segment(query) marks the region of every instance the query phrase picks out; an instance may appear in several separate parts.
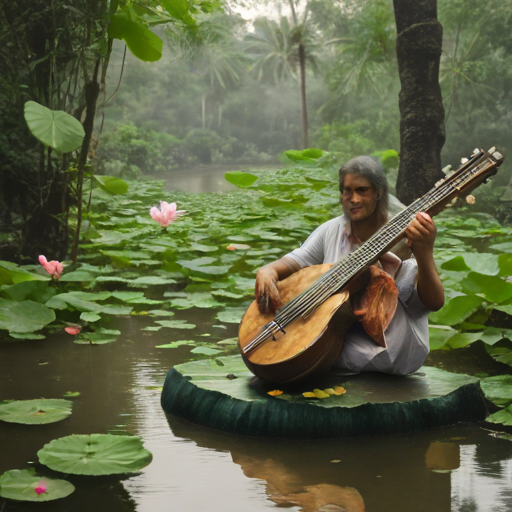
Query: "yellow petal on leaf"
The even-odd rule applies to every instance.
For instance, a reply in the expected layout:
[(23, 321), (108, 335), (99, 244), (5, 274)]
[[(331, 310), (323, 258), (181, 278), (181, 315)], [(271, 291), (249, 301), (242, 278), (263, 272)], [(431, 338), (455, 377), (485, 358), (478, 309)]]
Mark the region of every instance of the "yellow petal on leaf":
[(271, 396), (277, 396), (283, 394), (283, 391), (281, 390), (273, 390), (266, 393), (270, 395)]
[(333, 394), (337, 395), (341, 395), (346, 393), (346, 389), (340, 386), (336, 386), (333, 391), (335, 392)]
[(316, 396), (316, 397), (321, 399), (330, 397), (330, 395), (324, 391), (319, 389), (314, 389), (314, 393)]
[(316, 398), (318, 397), (314, 394), (316, 393), (310, 392), (305, 392), (303, 393), (302, 393), (304, 397), (309, 398)]

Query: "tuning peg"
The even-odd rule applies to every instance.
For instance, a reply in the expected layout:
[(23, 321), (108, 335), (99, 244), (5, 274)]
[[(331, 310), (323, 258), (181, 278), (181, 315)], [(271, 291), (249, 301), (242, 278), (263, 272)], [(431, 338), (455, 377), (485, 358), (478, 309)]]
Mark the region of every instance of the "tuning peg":
[(461, 158), (461, 164), (463, 164), (467, 162), (468, 162), (468, 158), (463, 158), (465, 157)]

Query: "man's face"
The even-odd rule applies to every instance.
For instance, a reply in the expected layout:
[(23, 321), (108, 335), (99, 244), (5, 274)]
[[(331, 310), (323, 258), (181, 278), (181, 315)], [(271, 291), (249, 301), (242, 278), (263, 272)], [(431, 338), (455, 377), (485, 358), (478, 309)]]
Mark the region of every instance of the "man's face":
[(342, 204), (344, 212), (352, 221), (361, 221), (371, 216), (375, 209), (378, 201), (379, 194), (371, 184), (369, 180), (361, 176), (354, 174), (347, 174), (344, 179), (342, 197)]

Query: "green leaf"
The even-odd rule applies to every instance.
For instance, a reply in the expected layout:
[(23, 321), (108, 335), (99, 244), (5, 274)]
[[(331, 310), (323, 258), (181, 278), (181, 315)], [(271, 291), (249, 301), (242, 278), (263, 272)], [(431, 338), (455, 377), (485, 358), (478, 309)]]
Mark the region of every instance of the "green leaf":
[[(30, 299), (40, 302), (37, 298), (43, 298), (43, 302), (50, 299), (52, 295), (56, 293), (48, 284), (48, 282), (36, 281), (25, 281), (9, 286), (4, 286), (2, 289), (2, 293), (12, 300), (21, 301)], [(47, 300), (44, 300), (45, 296)]]
[(80, 316), (80, 319), (86, 322), (88, 322), (92, 323), (97, 321), (101, 319), (101, 316), (95, 313), (87, 312), (82, 312)]
[(30, 400), (13, 401), (6, 404), (0, 405), (0, 420), (12, 423), (31, 424), (44, 424), (57, 422), (62, 420), (71, 415), (72, 402), (61, 399), (36, 399)]
[(501, 278), (497, 276), (492, 276), (474, 272), (470, 272), (461, 282), (462, 287), (465, 292), (471, 294), (483, 294), (488, 301), (499, 303), (503, 302), (512, 297), (512, 285)]
[(512, 404), (512, 375), (497, 375), (499, 376), (488, 377), (480, 381), (482, 390), (487, 398), (500, 407), (505, 407)]
[(457, 256), (443, 263), (440, 267), (445, 270), (452, 271), (467, 271), (471, 270), (466, 264), (463, 256)]
[(295, 162), (303, 162), (314, 161), (314, 159), (308, 156), (304, 155), (302, 151), (294, 150), (289, 150), (284, 152), (285, 156), (289, 159)]
[(461, 322), (473, 313), (481, 306), (483, 299), (477, 296), (467, 295), (460, 295), (454, 297), (447, 302), (441, 310), (430, 314), (430, 319), (434, 324), (451, 325), (455, 325)]
[(159, 320), (155, 322), (163, 327), (175, 329), (192, 329), (196, 327), (196, 325), (194, 324), (190, 324), (185, 320)]
[[(43, 502), (63, 498), (74, 492), (75, 488), (71, 483), (64, 480), (38, 476), (34, 468), (20, 470), (13, 470), (7, 471), (0, 476), (0, 497), (13, 500), (24, 501)], [(35, 488), (41, 488), (44, 487), (45, 491), (38, 494)]]
[(115, 195), (122, 195), (127, 193), (129, 186), (127, 182), (119, 178), (111, 176), (101, 175), (94, 175), (93, 177), (100, 187), (102, 189), (110, 194)]
[(168, 344), (160, 345), (159, 345), (154, 348), (176, 348), (182, 346), (186, 346), (195, 345), (198, 343), (194, 340), (182, 340), (174, 342)]
[(196, 250), (202, 252), (213, 252), (218, 251), (219, 247), (215, 246), (210, 246), (192, 242), (190, 245), (190, 250)]
[(435, 350), (440, 349), (444, 347), (448, 341), (457, 331), (451, 328), (444, 326), (435, 326), (429, 325), (429, 341), (431, 350)]
[(491, 346), (486, 345), (486, 350), (496, 361), (512, 366), (512, 348)]
[(506, 408), (491, 415), (486, 418), (486, 421), (493, 423), (501, 424), (505, 425), (512, 426), (512, 405)]
[(463, 333), (459, 332), (449, 339), (448, 345), (452, 348), (456, 349), (457, 348), (462, 348), (480, 339), (482, 334), (482, 333), (478, 332), (474, 333), (470, 332), (465, 332)]
[(131, 286), (135, 287), (139, 286), (154, 285), (164, 285), (176, 283), (175, 279), (168, 278), (164, 278), (157, 276), (142, 276), (128, 281)]
[[(512, 276), (512, 254), (508, 253), (504, 254), (500, 254), (498, 257), (498, 264), (500, 269), (499, 276), (503, 277), (507, 277)], [(512, 250), (512, 243), (510, 243), (510, 247), (508, 251)]]
[(231, 266), (212, 266), (208, 264), (218, 260), (216, 258), (208, 257), (204, 257), (193, 260), (179, 260), (175, 262), (186, 268), (194, 271), (199, 272), (206, 274), (213, 275), (220, 275), (227, 274)]
[(2, 299), (0, 299), (0, 329), (4, 329), (18, 333), (27, 333), (39, 330), (55, 320), (55, 312), (43, 305), (33, 301), (14, 302)]
[(152, 454), (144, 448), (140, 438), (135, 436), (127, 436), (103, 434), (93, 434), (89, 435), (73, 435), (54, 440), (44, 446), (37, 454), (41, 463), (56, 471), (72, 474), (85, 475), (103, 475), (116, 474), (139, 471), (150, 463), (152, 459)]
[(225, 179), (230, 183), (238, 187), (242, 188), (246, 188), (254, 183), (258, 178), (258, 177), (252, 174), (241, 171), (229, 171), (224, 174)]
[(127, 19), (120, 15), (116, 14), (110, 17), (110, 23), (108, 29), (108, 34), (109, 38), (114, 38), (124, 40), (127, 46), (133, 54), (142, 61), (153, 62), (159, 60), (162, 54), (163, 41), (146, 27), (140, 23)]
[(236, 307), (234, 308), (227, 308), (224, 310), (219, 312), (216, 317), (220, 321), (226, 323), (230, 323), (239, 324), (242, 318), (245, 313), (247, 308), (243, 307)]
[(81, 146), (85, 133), (82, 125), (79, 121), (69, 114), (63, 111), (53, 111), (33, 101), (27, 101), (25, 104), (24, 113), (25, 119), (32, 134), (42, 143), (62, 153), (70, 152)]
[(18, 333), (11, 331), (10, 330), (9, 335), (9, 336), (15, 339), (26, 340), (39, 340), (44, 339), (47, 337), (46, 336), (42, 334), (24, 333)]
[(303, 157), (313, 159), (317, 159), (323, 156), (324, 152), (322, 150), (313, 148), (307, 148), (309, 149), (302, 150), (301, 153)]
[(94, 280), (94, 276), (88, 272), (80, 270), (61, 275), (60, 281), (65, 282), (88, 282)]
[(199, 346), (195, 348), (190, 351), (195, 354), (208, 355), (214, 355), (218, 354), (222, 352), (221, 350), (208, 347), (204, 346)]

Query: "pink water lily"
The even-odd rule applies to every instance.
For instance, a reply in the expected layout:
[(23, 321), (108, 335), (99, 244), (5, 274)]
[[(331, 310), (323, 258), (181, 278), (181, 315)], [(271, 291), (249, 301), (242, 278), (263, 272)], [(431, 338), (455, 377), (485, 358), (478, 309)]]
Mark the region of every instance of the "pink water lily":
[(47, 492), (47, 489), (44, 480), (40, 480), (42, 481), (38, 483), (37, 487), (35, 487), (35, 491), (37, 494), (38, 495), (43, 494)]
[(38, 259), (40, 263), (44, 268), (52, 277), (52, 279), (57, 280), (60, 278), (63, 271), (63, 267), (62, 263), (54, 260), (48, 261), (44, 255), (40, 255)]
[(176, 203), (168, 203), (164, 201), (160, 201), (160, 207), (153, 206), (150, 210), (150, 214), (152, 218), (160, 224), (164, 228), (175, 221), (178, 218), (184, 215), (187, 212), (184, 210), (177, 210), (177, 206)]
[(71, 335), (76, 335), (80, 334), (81, 330), (81, 328), (79, 327), (73, 327), (69, 326), (64, 329), (65, 331), (66, 332)]

